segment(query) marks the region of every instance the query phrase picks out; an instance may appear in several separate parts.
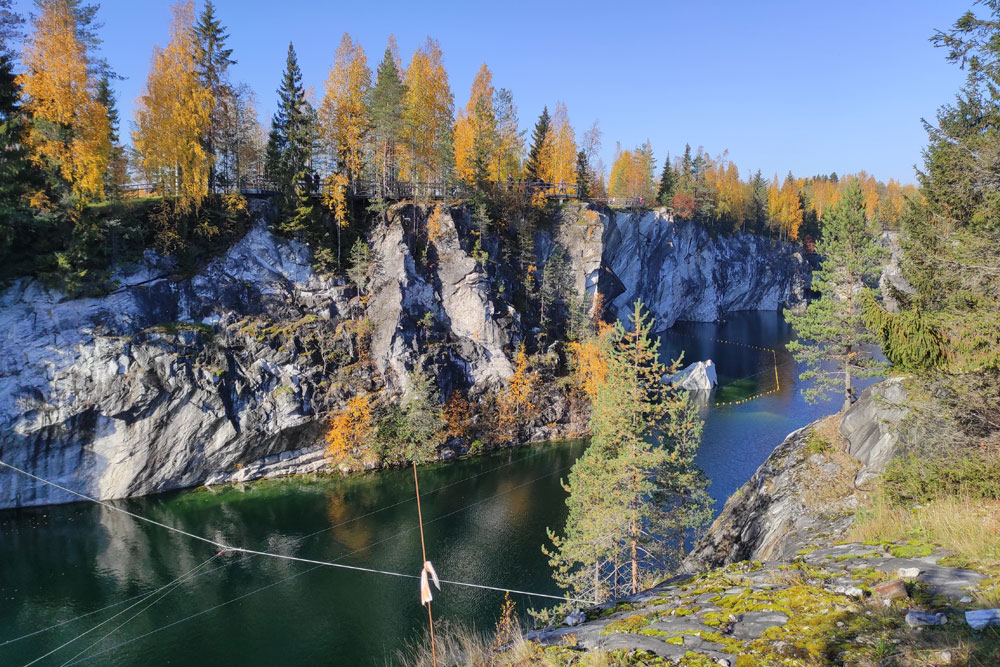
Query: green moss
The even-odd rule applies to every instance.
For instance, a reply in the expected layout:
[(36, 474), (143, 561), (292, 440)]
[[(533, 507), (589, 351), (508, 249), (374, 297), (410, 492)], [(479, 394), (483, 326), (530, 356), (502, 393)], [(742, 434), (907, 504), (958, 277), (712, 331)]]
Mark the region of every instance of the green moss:
[(916, 558), (930, 555), (935, 550), (933, 546), (915, 540), (911, 540), (903, 545), (894, 544), (889, 546), (889, 550), (892, 555), (897, 558)]
[(641, 615), (636, 614), (608, 624), (602, 634), (623, 633), (637, 633), (651, 622), (649, 616)]

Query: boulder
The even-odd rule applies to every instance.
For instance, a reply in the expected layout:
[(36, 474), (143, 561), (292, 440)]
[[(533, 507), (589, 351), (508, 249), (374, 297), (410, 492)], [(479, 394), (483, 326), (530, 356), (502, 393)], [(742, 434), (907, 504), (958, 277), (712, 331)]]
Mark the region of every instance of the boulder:
[(677, 386), (694, 393), (709, 392), (718, 385), (718, 380), (715, 366), (712, 360), (707, 360), (694, 363), (666, 379), (668, 383)]
[(974, 630), (981, 630), (991, 626), (1000, 626), (1000, 609), (987, 609), (985, 610), (966, 611), (965, 616), (968, 625)]

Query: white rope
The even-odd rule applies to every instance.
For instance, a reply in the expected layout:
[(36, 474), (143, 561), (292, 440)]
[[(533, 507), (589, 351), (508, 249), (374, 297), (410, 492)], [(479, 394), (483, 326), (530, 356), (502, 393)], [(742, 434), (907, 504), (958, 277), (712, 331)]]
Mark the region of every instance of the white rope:
[[(162, 587), (151, 591), (147, 591), (103, 607), (8, 640), (0, 641), (0, 648), (13, 643), (47, 632), (114, 608), (134, 600), (145, 597), (162, 589)], [(412, 497), (393, 503), (332, 525), (288, 541), (289, 545), (297, 544), (309, 538), (413, 501)], [(499, 470), (509, 466), (548, 453), (544, 448), (540, 451), (512, 460), (495, 467), (443, 485), (422, 493), (421, 498), (451, 487)], [(232, 561), (198, 574), (194, 578), (202, 577), (240, 562), (244, 562), (251, 557), (238, 561)], [(350, 555), (375, 546), (413, 530), (409, 529), (349, 553)], [(466, 509), (474, 505), (461, 508)]]
[[(317, 565), (403, 578), (418, 579), (416, 575), (407, 574), (324, 561), (308, 559), (269, 552), (253, 550), (232, 546), (191, 533), (128, 511), (49, 481), (0, 460), (0, 465), (81, 498), (98, 504), (109, 509), (126, 514), (134, 518), (212, 545), (223, 550), (313, 564)], [(528, 592), (511, 589), (454, 581), (442, 580), (443, 583), (487, 590), (503, 591), (552, 599), (590, 604), (593, 602), (573, 598)], [(435, 521), (486, 501), (492, 498), (487, 498), (435, 519)], [(515, 488), (529, 484), (567, 469), (563, 468), (527, 482)]]
[(218, 556), (218, 553), (216, 555), (200, 564), (162, 587), (148, 593), (144, 597), (128, 607), (91, 628), (76, 636), (41, 656), (25, 664), (24, 667), (28, 667), (48, 657), (92, 632), (125, 613), (160, 591), (177, 583), (189, 575), (202, 567)]
[(65, 667), (74, 660), (102, 642), (140, 615), (152, 607), (171, 593), (179, 586), (186, 581), (189, 581), (194, 578), (188, 576), (221, 555), (221, 551), (170, 584), (167, 585), (168, 589), (161, 595), (145, 606), (97, 640), (77, 653), (66, 661), (62, 663), (61, 667)]

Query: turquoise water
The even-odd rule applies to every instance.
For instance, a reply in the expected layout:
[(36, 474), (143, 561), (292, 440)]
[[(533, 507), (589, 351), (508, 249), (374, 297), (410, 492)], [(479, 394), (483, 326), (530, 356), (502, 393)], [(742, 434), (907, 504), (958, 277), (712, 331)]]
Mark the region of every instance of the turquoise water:
[[(0, 665), (23, 665), (71, 641), (37, 664), (144, 665), (350, 665), (385, 664), (405, 643), (419, 637), (427, 621), (414, 580), (259, 557), (219, 556), (211, 546), (96, 506), (78, 504), (0, 512)], [(192, 533), (255, 549), (415, 575), (422, 566), (411, 470), (366, 475), (271, 481), (214, 490), (198, 489), (121, 502), (123, 508)], [(560, 529), (565, 519), (564, 493), (559, 482), (586, 445), (579, 441), (536, 446), (420, 469), (428, 554), (442, 578), (558, 595), (541, 550), (547, 527)], [(783, 346), (792, 334), (777, 313), (743, 313), (717, 324), (680, 324), (663, 337), (665, 356), (686, 350), (685, 362), (713, 358), (722, 384), (716, 395), (732, 401), (775, 388), (773, 355), (717, 340), (735, 341), (776, 349), (781, 390), (741, 405), (705, 408), (706, 423), (699, 461), (710, 478), (718, 506), (744, 482), (788, 432), (836, 409), (836, 405), (808, 406), (798, 393), (795, 368)], [(482, 628), (492, 628), (504, 594), (480, 589), (447, 586), (434, 600), (435, 619), (471, 622)], [(144, 600), (122, 601), (166, 585), (194, 569), (189, 580)], [(116, 603), (120, 605), (28, 637), (23, 636)], [(547, 601), (514, 595), (519, 611)]]

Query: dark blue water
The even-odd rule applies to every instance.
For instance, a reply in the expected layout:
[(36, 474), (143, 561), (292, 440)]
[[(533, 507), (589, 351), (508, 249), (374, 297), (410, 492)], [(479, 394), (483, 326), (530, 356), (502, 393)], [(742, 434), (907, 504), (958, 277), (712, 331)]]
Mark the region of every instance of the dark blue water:
[[(423, 631), (426, 619), (414, 580), (334, 569), (260, 557), (215, 556), (215, 548), (91, 504), (74, 505), (0, 512), (0, 665), (22, 665), (68, 642), (73, 642), (36, 664), (58, 665), (80, 659), (91, 665), (321, 665), (379, 664)], [(412, 574), (419, 572), (421, 560), (411, 471), (404, 470), (358, 476), (281, 480), (213, 490), (200, 489), (126, 501), (120, 506), (190, 532), (249, 548)], [(548, 528), (560, 529), (567, 515), (560, 480), (585, 447), (583, 442), (542, 445), (420, 469), (429, 556), (443, 578), (545, 593), (558, 593), (541, 550)], [(839, 407), (835, 404), (808, 406), (798, 393), (797, 372), (784, 347), (792, 334), (777, 313), (744, 313), (717, 324), (682, 324), (663, 336), (665, 356), (686, 350), (686, 362), (710, 358), (716, 362), (722, 385), (712, 400), (732, 401), (776, 388), (772, 353), (717, 341), (724, 340), (776, 349), (780, 390), (742, 405), (704, 408), (707, 420), (699, 460), (712, 482), (711, 491), (720, 507), (789, 432)], [(435, 617), (492, 627), (504, 595), (498, 592), (449, 586), (434, 600)], [(130, 606), (135, 600), (23, 639), (17, 638), (165, 585), (198, 566), (196, 577), (143, 602), (100, 627), (95, 626)], [(518, 611), (547, 602), (515, 595)]]

